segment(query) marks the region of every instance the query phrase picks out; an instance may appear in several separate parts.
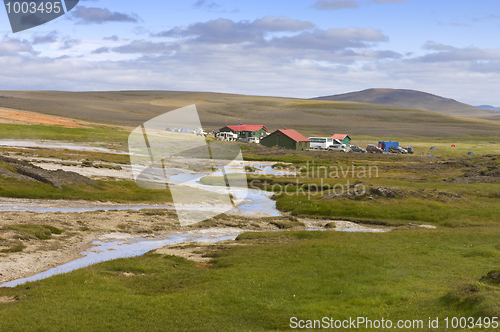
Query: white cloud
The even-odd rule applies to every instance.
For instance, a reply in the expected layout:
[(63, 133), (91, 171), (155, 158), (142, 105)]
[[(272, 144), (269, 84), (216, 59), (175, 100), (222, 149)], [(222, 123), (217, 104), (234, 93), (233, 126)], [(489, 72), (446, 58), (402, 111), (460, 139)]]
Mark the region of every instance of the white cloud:
[(21, 53), (28, 53), (35, 54), (35, 52), (29, 41), (13, 38), (4, 37), (4, 39), (0, 43), (0, 55), (17, 55)]
[(314, 8), (321, 10), (336, 10), (354, 8), (358, 8), (359, 6), (357, 2), (353, 0), (317, 0), (313, 5)]
[(137, 15), (133, 14), (131, 15), (123, 13), (117, 12), (112, 12), (106, 8), (88, 7), (82, 6), (78, 6), (70, 12), (71, 17), (78, 19), (77, 24), (101, 24), (107, 22), (126, 22), (137, 23), (138, 19)]

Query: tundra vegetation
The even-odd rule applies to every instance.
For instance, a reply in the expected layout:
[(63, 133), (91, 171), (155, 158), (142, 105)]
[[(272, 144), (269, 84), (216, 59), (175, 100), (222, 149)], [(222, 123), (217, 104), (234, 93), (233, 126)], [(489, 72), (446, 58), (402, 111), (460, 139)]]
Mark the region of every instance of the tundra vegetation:
[[(414, 148), (416, 155), (364, 154), (266, 149), (256, 145), (244, 150), (245, 160), (278, 162), (280, 166), (299, 170), (296, 176), (262, 175), (254, 171), (248, 175), (249, 186), (273, 192), (279, 210), (291, 216), (288, 220), (270, 220), (280, 231), (243, 233), (234, 242), (208, 246), (202, 250), (211, 259), (208, 264), (198, 264), (183, 258), (150, 252), (144, 256), (101, 263), (90, 267), (12, 288), (0, 288), (0, 319), (3, 329), (11, 331), (60, 330), (80, 331), (99, 330), (103, 331), (200, 330), (206, 331), (237, 330), (265, 331), (287, 329), (291, 318), (308, 319), (363, 317), (374, 319), (406, 320), (454, 317), (500, 317), (499, 288), (500, 252), (500, 153), (498, 136), (470, 137), (355, 137), (359, 146), (387, 139), (397, 140)], [(118, 202), (169, 202), (169, 191), (149, 191), (138, 188), (132, 181), (116, 180), (64, 186), (60, 189), (47, 184), (0, 177), (0, 196), (7, 197), (102, 200)], [(73, 129), (45, 126), (23, 131), (22, 126), (0, 127), (9, 129), (8, 138), (50, 139), (97, 143), (123, 150), (126, 142), (127, 131), (112, 132), (98, 127)], [(115, 155), (57, 150), (4, 148), (1, 153), (26, 158), (57, 158), (81, 164), (85, 160), (113, 165), (127, 165), (127, 160)], [(8, 229), (17, 239), (0, 239), (8, 243), (0, 254), (5, 256), (22, 249), (22, 238), (51, 238), (60, 235), (61, 229), (42, 226), (11, 225)], [(332, 219), (393, 226), (393, 230), (386, 233), (358, 233), (336, 232)], [(330, 231), (295, 230), (305, 217), (324, 219)], [(220, 179), (207, 177), (202, 183), (220, 185)], [(10, 164), (0, 163), (0, 167), (16, 173)], [(343, 193), (331, 191), (337, 184), (345, 189)], [(352, 194), (356, 186), (365, 188), (363, 193)], [(217, 221), (211, 220), (203, 222), (208, 227)], [(491, 330), (477, 325), (475, 330)], [(250, 219), (237, 223), (256, 223)], [(437, 147), (437, 151), (428, 151), (431, 146)]]

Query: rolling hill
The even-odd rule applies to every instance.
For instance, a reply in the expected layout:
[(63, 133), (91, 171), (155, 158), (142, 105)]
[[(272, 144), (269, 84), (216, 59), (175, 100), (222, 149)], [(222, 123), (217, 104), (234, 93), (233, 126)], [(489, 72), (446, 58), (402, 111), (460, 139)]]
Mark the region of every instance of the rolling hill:
[(22, 110), (101, 123), (125, 126), (133, 128), (154, 117), (169, 111), (192, 104), (196, 105), (203, 126), (206, 130), (217, 129), (226, 125), (237, 125), (239, 121), (249, 124), (264, 124), (270, 131), (286, 127), (295, 129), (307, 136), (331, 135), (335, 133), (347, 133), (354, 136), (360, 135), (386, 137), (431, 136), (442, 136), (497, 135), (500, 129), (500, 121), (458, 118), (438, 113), (394, 106), (353, 102), (346, 102), (255, 96), (200, 92), (152, 91), (71, 92), (50, 91), (0, 91), (0, 108)]
[(439, 96), (415, 90), (397, 89), (368, 89), (366, 90), (342, 94), (313, 98), (313, 100), (334, 101), (344, 101), (370, 103), (417, 109), (431, 111), (454, 116), (477, 117), (483, 118), (496, 117), (500, 117), (499, 113), (471, 106), (457, 101), (453, 99), (444, 98)]
[(489, 110), (498, 111), (500, 111), (500, 107), (496, 107), (489, 105), (481, 105), (479, 106), (475, 106), (478, 108)]

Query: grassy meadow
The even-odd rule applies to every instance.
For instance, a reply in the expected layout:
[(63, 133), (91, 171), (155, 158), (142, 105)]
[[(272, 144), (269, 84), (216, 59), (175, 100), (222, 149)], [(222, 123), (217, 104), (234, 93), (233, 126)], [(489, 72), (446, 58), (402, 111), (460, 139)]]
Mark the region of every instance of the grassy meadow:
[[(304, 123), (297, 114), (306, 114), (320, 124), (317, 135), (332, 129), (326, 119), (346, 123), (357, 130), (370, 123), (375, 124), (370, 133), (353, 136), (353, 143), (364, 147), (382, 140), (392, 140), (414, 148), (416, 155), (361, 154), (312, 151), (296, 152), (262, 148), (258, 145), (240, 144), (246, 161), (272, 161), (300, 170), (298, 176), (278, 176), (248, 175), (250, 186), (274, 192), (277, 208), (285, 214), (322, 220), (331, 227), (332, 219), (393, 226), (394, 230), (384, 233), (355, 233), (328, 231), (288, 231), (297, 221), (281, 223), (282, 232), (244, 232), (235, 242), (210, 246), (204, 256), (212, 258), (209, 264), (201, 264), (178, 257), (151, 252), (141, 257), (114, 260), (13, 288), (0, 288), (0, 330), (11, 331), (270, 331), (290, 329), (290, 318), (308, 319), (366, 317), (370, 319), (423, 320), (426, 328), (430, 317), (439, 317), (442, 331), (445, 317), (500, 317), (500, 285), (494, 278), (483, 278), (488, 272), (500, 270), (500, 183), (496, 174), (500, 163), (500, 139), (493, 134), (498, 126), (494, 121), (462, 119), (416, 111), (369, 105), (361, 105), (287, 99), (244, 97), (245, 103), (231, 113), (230, 107), (243, 99), (227, 95), (196, 95), (201, 101), (202, 119), (211, 116), (218, 125), (229, 115), (236, 119), (249, 104), (256, 107), (256, 117), (283, 119), (293, 111), (291, 122), (308, 135), (314, 133), (315, 123)], [(69, 186), (58, 189), (47, 184), (0, 178), (0, 197), (153, 203), (171, 202), (169, 190), (142, 190), (132, 181), (97, 180), (96, 184)], [(88, 128), (67, 128), (55, 126), (0, 124), (0, 139), (46, 139), (86, 143), (126, 151), (128, 130), (94, 125)], [(70, 162), (129, 164), (128, 156), (102, 153), (46, 149), (15, 149), (1, 148), (12, 157), (57, 158)], [(133, 100), (123, 124), (130, 125), (142, 117), (133, 118), (131, 108), (141, 104), (143, 117), (159, 114), (169, 107), (161, 93), (153, 103), (141, 93), (122, 92), (113, 94), (124, 105)], [(20, 229), (30, 236), (51, 237), (57, 230), (41, 227)], [(81, 117), (87, 120), (101, 113), (96, 101)], [(204, 177), (203, 184), (222, 185), (221, 178)], [(51, 108), (43, 93), (37, 93), (41, 107)], [(348, 195), (357, 185), (366, 189), (362, 195)], [(393, 136), (383, 136), (390, 128), (389, 124), (399, 128)], [(341, 195), (332, 194), (330, 188), (345, 188)], [(7, 255), (24, 248), (14, 247), (0, 254)], [(71, 97), (60, 102), (69, 107), (74, 104)], [(363, 168), (377, 170), (370, 176), (362, 173)], [(450, 133), (468, 127), (459, 137)], [(420, 228), (418, 224), (434, 225), (436, 229)], [(120, 111), (105, 113), (110, 120)], [(493, 330), (476, 326), (466, 330)], [(217, 113), (216, 103), (226, 105)], [(64, 114), (63, 110), (55, 109), (51, 114)], [(416, 135), (421, 128), (427, 128), (423, 135)], [(445, 120), (443, 136), (438, 134)], [(408, 120), (421, 121), (414, 126)]]
[[(324, 316), (339, 319), (366, 317), (372, 320), (389, 319), (395, 324), (399, 320), (423, 320), (426, 328), (430, 317), (439, 317), (442, 328), (446, 317), (500, 317), (499, 285), (481, 277), (490, 271), (499, 269), (500, 245), (498, 227), (473, 230), (468, 229), (412, 230), (398, 230), (387, 233), (301, 232), (243, 233), (237, 240), (238, 246), (214, 245), (210, 254), (213, 259), (209, 266), (172, 256), (149, 253), (141, 257), (111, 261), (11, 289), (0, 289), (0, 297), (15, 298), (13, 302), (0, 304), (0, 317), (3, 329), (11, 331), (155, 331), (269, 331), (290, 329), (290, 318), (321, 320)], [(370, 330), (361, 326), (357, 331)], [(462, 330), (491, 330), (478, 328)]]
[(13, 139), (48, 140), (54, 140), (84, 143), (102, 143), (105, 147), (116, 146), (126, 147), (127, 139), (130, 132), (122, 128), (97, 125), (87, 127), (69, 128), (63, 126), (47, 125), (38, 125), (0, 124), (0, 139)]

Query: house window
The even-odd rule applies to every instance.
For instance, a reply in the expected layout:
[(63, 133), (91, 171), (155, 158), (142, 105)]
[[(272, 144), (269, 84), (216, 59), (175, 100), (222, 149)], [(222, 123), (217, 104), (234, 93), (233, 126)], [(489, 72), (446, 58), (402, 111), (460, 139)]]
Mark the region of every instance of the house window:
[(302, 148), (302, 142), (299, 142), (299, 148)]

